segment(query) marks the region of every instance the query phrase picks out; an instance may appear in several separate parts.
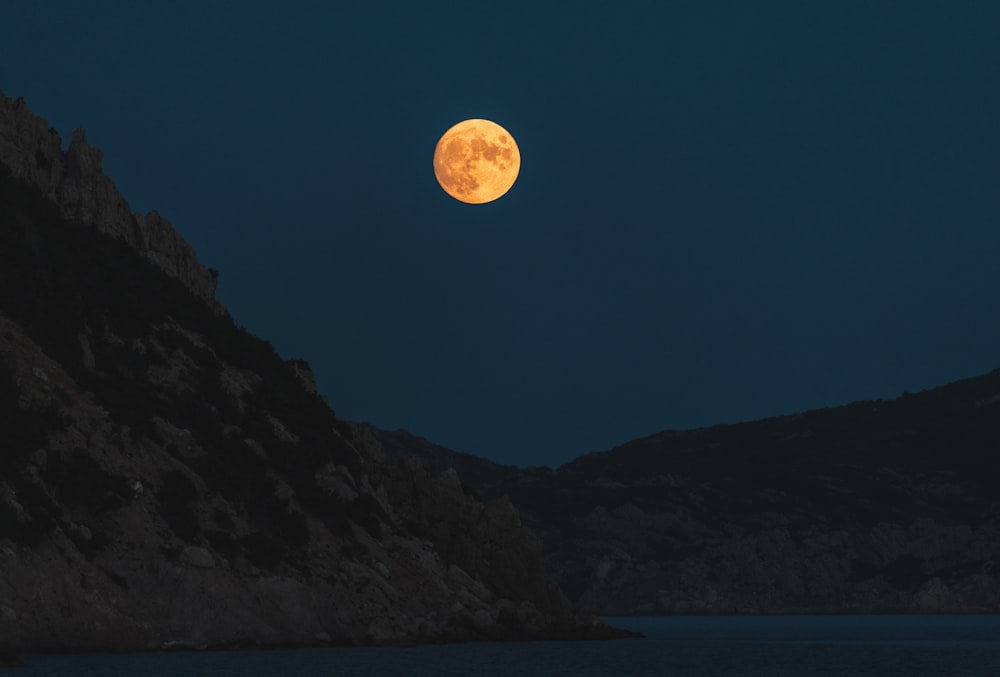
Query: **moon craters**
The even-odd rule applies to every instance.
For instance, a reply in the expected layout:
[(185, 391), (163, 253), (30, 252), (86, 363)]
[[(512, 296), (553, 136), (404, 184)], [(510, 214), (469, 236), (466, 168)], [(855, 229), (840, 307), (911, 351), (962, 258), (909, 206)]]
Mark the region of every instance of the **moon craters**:
[(520, 165), (520, 155), (516, 144), (507, 131), (489, 120), (471, 119), (458, 124), (446, 131), (437, 144), (434, 156), (434, 167), (436, 178), (443, 189), (454, 198), (466, 203), (477, 204), (493, 201), (506, 193), (516, 180)]

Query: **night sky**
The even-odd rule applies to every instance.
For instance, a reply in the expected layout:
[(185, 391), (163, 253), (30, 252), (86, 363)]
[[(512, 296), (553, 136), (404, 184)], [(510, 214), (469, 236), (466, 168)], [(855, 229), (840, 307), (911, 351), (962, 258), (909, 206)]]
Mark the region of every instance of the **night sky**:
[[(595, 3), (271, 2), (208, 3), (8, 2), (0, 12), (0, 90), (27, 103), (68, 139), (78, 125), (105, 154), (105, 169), (134, 209), (164, 213), (220, 276), (219, 298), (238, 321), (291, 357), (307, 358), (337, 414), (391, 429), (402, 427), (440, 444), (507, 463), (553, 465), (660, 430), (734, 422), (916, 391), (1000, 367), (1000, 3), (992, 1), (599, 2)], [(433, 148), (446, 128), (471, 116), (492, 119), (511, 131), (523, 154), (520, 178), (506, 197), (485, 205), (463, 205), (441, 192), (431, 167)]]

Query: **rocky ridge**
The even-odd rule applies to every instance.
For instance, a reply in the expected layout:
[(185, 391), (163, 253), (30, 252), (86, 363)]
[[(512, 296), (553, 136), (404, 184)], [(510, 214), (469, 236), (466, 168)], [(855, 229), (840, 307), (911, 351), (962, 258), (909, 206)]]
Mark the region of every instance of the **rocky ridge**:
[(46, 121), (32, 113), (23, 99), (12, 100), (0, 90), (0, 160), (14, 176), (34, 185), (47, 197), (56, 203), (65, 219), (95, 227), (102, 232), (121, 240), (154, 263), (167, 274), (178, 279), (196, 295), (214, 305), (218, 273), (200, 264), (194, 250), (163, 216), (154, 211), (146, 214), (133, 213), (126, 201), (102, 170), (103, 152), (89, 145), (83, 128), (74, 131), (68, 148), (63, 152), (61, 137)]
[(307, 362), (282, 359), (270, 345), (238, 327), (213, 299), (214, 279), (164, 219), (134, 216), (100, 169), (100, 153), (77, 134), (67, 153), (60, 152), (58, 138), (19, 101), (0, 104), (0, 441), (0, 652), (127, 650), (190, 647), (413, 643), (476, 640), (622, 637), (597, 618), (580, 618), (544, 570), (539, 540), (522, 525), (517, 510), (506, 500), (482, 502), (452, 473), (431, 473), (418, 461), (389, 458), (369, 431), (337, 418), (317, 392)]
[(395, 455), (416, 454), (435, 470), (452, 467), (485, 499), (508, 496), (526, 522), (544, 541), (547, 568), (580, 611), (604, 615), (810, 613), (1000, 613), (1000, 498), (996, 483), (1000, 469), (1000, 370), (891, 401), (872, 401), (753, 422), (687, 431), (667, 431), (577, 459), (557, 469), (540, 467), (517, 469), (446, 449), (402, 431), (375, 431), (386, 450)]

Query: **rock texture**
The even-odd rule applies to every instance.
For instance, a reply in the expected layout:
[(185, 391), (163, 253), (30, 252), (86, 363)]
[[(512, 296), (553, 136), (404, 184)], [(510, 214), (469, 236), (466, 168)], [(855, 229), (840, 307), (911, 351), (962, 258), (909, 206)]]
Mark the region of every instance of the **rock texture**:
[(435, 469), (453, 467), (485, 499), (507, 495), (544, 542), (547, 568), (581, 611), (606, 615), (661, 614), (1000, 612), (1000, 370), (893, 401), (873, 401), (742, 424), (687, 431), (669, 431), (578, 459), (557, 469), (505, 467), (445, 449), (401, 431), (376, 433), (392, 455), (415, 454)]
[(64, 219), (95, 227), (100, 231), (121, 240), (173, 277), (177, 278), (199, 297), (221, 310), (215, 303), (217, 272), (200, 264), (194, 251), (166, 219), (154, 211), (147, 214), (134, 213), (102, 169), (103, 153), (88, 144), (84, 129), (74, 131), (68, 149), (64, 152), (59, 134), (44, 120), (32, 113), (23, 99), (12, 100), (0, 90), (0, 160), (15, 177), (23, 179), (56, 203)]
[(66, 154), (59, 150), (59, 138), (19, 102), (0, 102), (0, 497), (0, 652), (127, 650), (180, 647), (414, 643), (489, 639), (602, 638), (621, 636), (599, 620), (580, 618), (544, 571), (539, 540), (522, 525), (517, 511), (505, 499), (482, 503), (451, 473), (430, 474), (420, 462), (386, 458), (375, 435), (338, 418), (319, 396), (305, 361), (283, 361), (269, 344), (249, 334), (211, 304), (214, 281), (179, 237), (158, 215), (135, 217), (100, 170), (100, 156), (78, 133)]

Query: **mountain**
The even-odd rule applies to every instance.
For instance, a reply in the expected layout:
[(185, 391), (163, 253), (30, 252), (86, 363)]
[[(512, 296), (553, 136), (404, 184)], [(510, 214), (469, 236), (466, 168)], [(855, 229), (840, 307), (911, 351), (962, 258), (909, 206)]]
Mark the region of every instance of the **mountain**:
[(373, 431), (387, 451), (397, 456), (415, 455), (436, 471), (452, 466), (485, 499), (508, 496), (527, 525), (543, 538), (547, 568), (580, 611), (605, 615), (662, 614), (1000, 612), (1000, 372), (996, 371), (890, 401), (870, 401), (752, 422), (686, 431), (667, 431), (577, 459), (557, 469), (507, 467), (448, 450), (402, 431)]
[(282, 359), (270, 344), (241, 329), (214, 297), (217, 274), (199, 263), (193, 250), (162, 216), (134, 213), (101, 169), (102, 156), (78, 129), (65, 153), (59, 135), (25, 106), (0, 93), (0, 652), (141, 650), (168, 647), (383, 644), (499, 639), (607, 638), (623, 635), (595, 618), (580, 618), (543, 568), (540, 542), (505, 498), (482, 503), (452, 472), (431, 473), (418, 461), (387, 456), (370, 431), (336, 417), (318, 393), (307, 362)]

